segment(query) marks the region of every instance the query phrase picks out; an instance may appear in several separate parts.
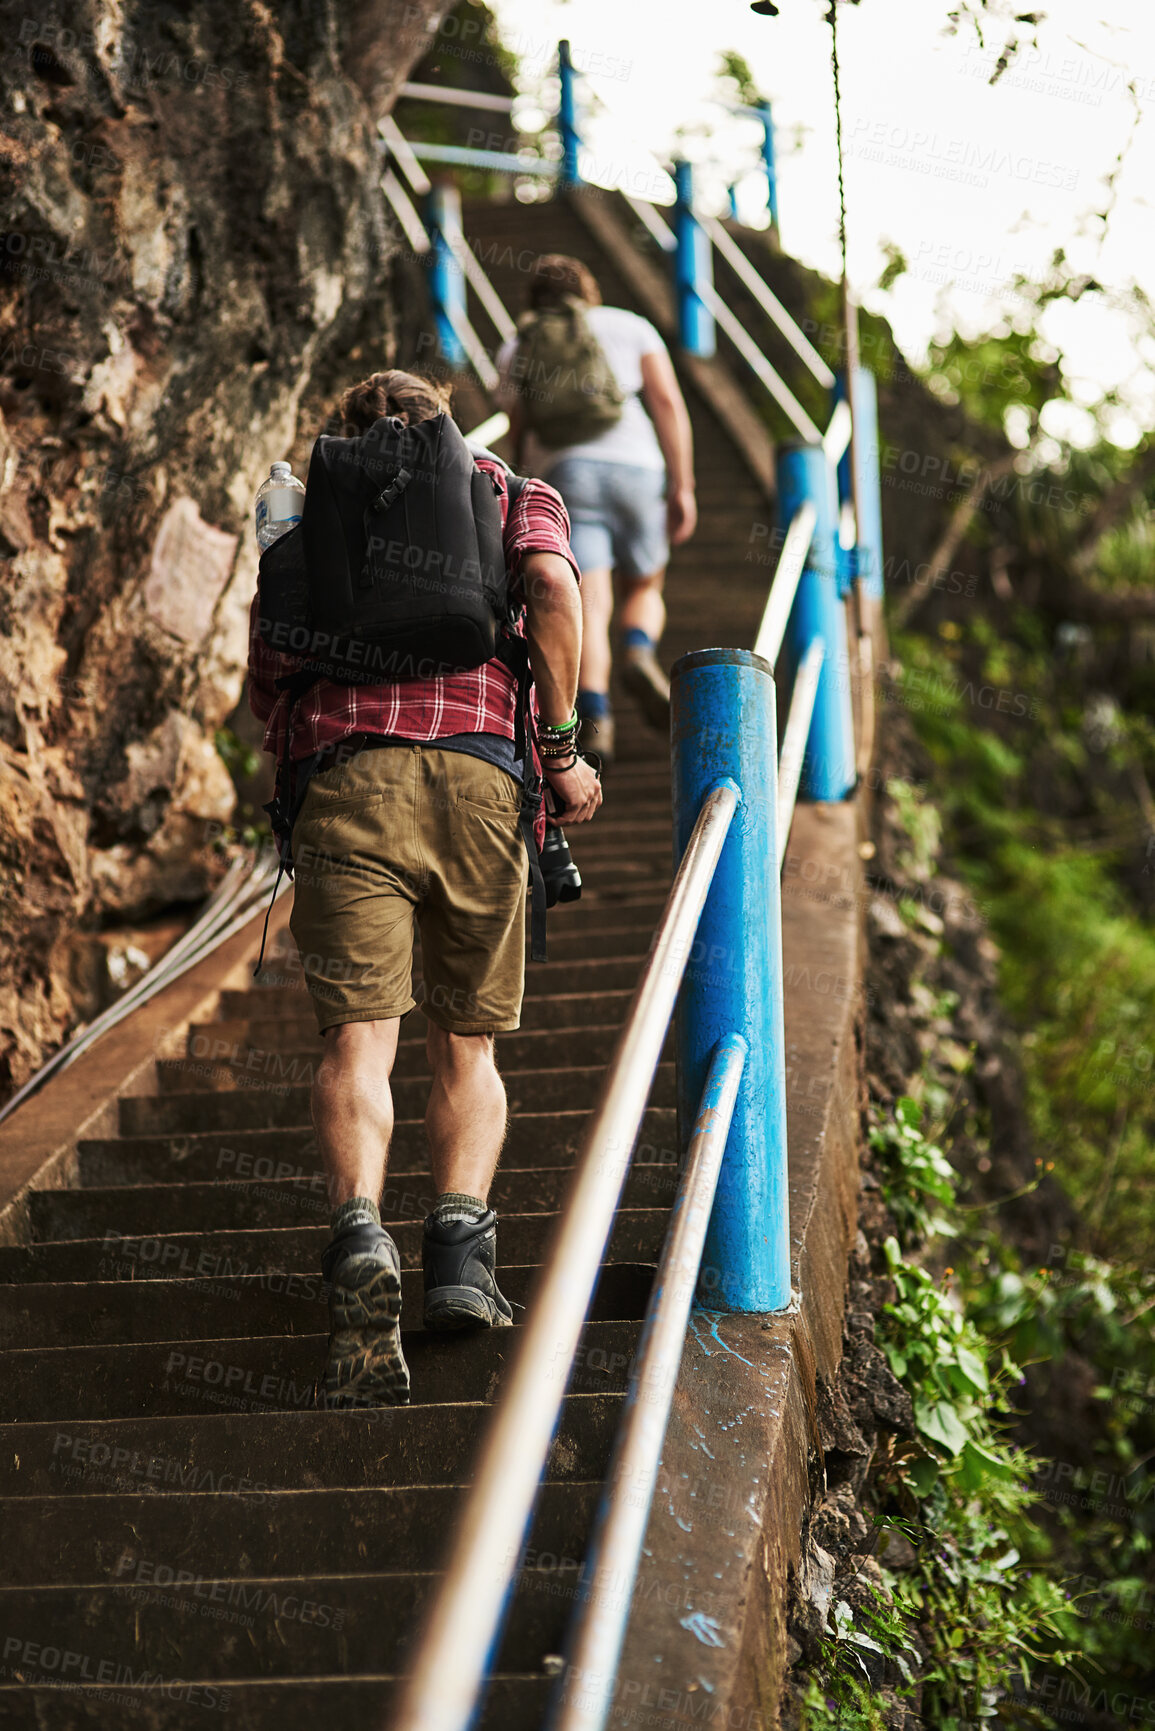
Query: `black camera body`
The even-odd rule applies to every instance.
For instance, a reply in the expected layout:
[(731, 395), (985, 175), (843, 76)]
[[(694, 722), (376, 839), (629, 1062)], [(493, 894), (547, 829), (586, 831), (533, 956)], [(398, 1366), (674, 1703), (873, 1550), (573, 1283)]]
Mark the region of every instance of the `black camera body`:
[(545, 838), (540, 854), (540, 864), (545, 886), (547, 907), (578, 900), (582, 892), (581, 876), (574, 862), (562, 828), (552, 823), (547, 823)]

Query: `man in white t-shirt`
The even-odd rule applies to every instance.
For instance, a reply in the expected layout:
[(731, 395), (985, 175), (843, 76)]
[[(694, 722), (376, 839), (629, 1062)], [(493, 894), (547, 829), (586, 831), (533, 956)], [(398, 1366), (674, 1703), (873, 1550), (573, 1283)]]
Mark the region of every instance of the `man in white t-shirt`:
[(602, 431), (567, 444), (546, 446), (532, 431), (534, 414), (517, 383), (517, 339), (509, 340), (499, 352), (500, 399), (509, 412), (519, 468), (548, 481), (561, 493), (571, 519), (571, 546), (582, 574), (583, 640), (577, 705), (589, 741), (607, 762), (614, 751), (614, 724), (610, 706), (612, 575), (616, 570), (621, 591), (619, 622), (623, 653), (622, 680), (655, 727), (669, 728), (669, 683), (655, 654), (666, 620), (662, 591), (670, 544), (681, 544), (692, 535), (697, 522), (690, 422), (668, 352), (652, 323), (625, 309), (603, 306), (596, 281), (584, 263), (563, 255), (544, 255), (536, 260), (527, 294), (531, 311), (541, 311), (578, 301), (622, 395), (620, 418)]

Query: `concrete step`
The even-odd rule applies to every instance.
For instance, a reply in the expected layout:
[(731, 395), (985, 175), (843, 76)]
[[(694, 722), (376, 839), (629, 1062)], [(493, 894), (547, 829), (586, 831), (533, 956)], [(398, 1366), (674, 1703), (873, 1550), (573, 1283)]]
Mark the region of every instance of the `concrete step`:
[[(324, 1178), (319, 1173), (313, 1179), (223, 1180), (217, 1182), (145, 1185), (35, 1192), (29, 1199), (34, 1240), (40, 1244), (94, 1238), (113, 1232), (128, 1235), (153, 1231), (217, 1231), (287, 1227), (318, 1221), (327, 1224), (331, 1210)], [(489, 1200), (500, 1216), (543, 1213), (561, 1208), (571, 1180), (565, 1167), (519, 1169), (502, 1166), (496, 1176)], [(623, 1200), (625, 1207), (647, 1207), (672, 1202), (678, 1167), (672, 1162), (635, 1162), (628, 1175)], [(381, 1202), (382, 1220), (390, 1229), (398, 1222), (422, 1217), (434, 1204), (432, 1181), (389, 1177)]]
[[(225, 1549), (237, 1557), (236, 1579), (352, 1574), (388, 1558), (391, 1571), (409, 1568), (426, 1552), (436, 1553), (449, 1541), (464, 1492), (462, 1487), (403, 1486), (329, 1490), (285, 1490), (254, 1497), (206, 1491), (179, 1496), (144, 1493), (94, 1494), (88, 1503), (94, 1519), (81, 1524), (75, 1498), (57, 1496), (10, 1498), (0, 1503), (6, 1538), (6, 1586), (59, 1587), (108, 1584), (166, 1586), (176, 1574), (211, 1575)], [(575, 1558), (580, 1553), (601, 1486), (595, 1480), (545, 1484), (536, 1507), (526, 1555)]]
[[(640, 958), (628, 957), (587, 961), (570, 960), (527, 965), (525, 987), (526, 998), (626, 990), (633, 991), (640, 973)], [(225, 989), (220, 994), (220, 1015), (225, 1019), (277, 1015), (301, 1003), (304, 992), (300, 985), (255, 985), (250, 989)]]
[[(353, 1675), (405, 1668), (415, 1627), (442, 1578), (432, 1570), (372, 1573), (351, 1571), (316, 1576), (224, 1577), (215, 1571), (158, 1586), (147, 1581), (97, 1586), (0, 1589), (0, 1624), (20, 1632), (21, 1642), (92, 1655), (132, 1671), (179, 1677), (183, 1683), (338, 1674)], [(533, 1671), (562, 1644), (580, 1564), (573, 1559), (568, 1569), (525, 1570), (512, 1600), (497, 1662), (502, 1669)]]
[[(304, 1411), (315, 1407), (314, 1383), (323, 1363), (327, 1334), (269, 1336), (29, 1349), (0, 1353), (0, 1413), (3, 1422), (123, 1418), (242, 1412)], [(411, 1404), (432, 1405), (493, 1399), (520, 1339), (520, 1327), (441, 1337), (416, 1329), (403, 1331), (403, 1348), (411, 1372)], [(591, 1322), (584, 1332), (571, 1388), (577, 1393), (623, 1392), (641, 1324), (638, 1320)]]
[[(327, 1223), (277, 1228), (160, 1232), (134, 1236), (111, 1230), (97, 1238), (16, 1246), (0, 1246), (0, 1310), (6, 1302), (5, 1287), (26, 1283), (103, 1282), (126, 1280), (136, 1283), (181, 1279), (224, 1280), (278, 1274), (307, 1274), (319, 1269), (321, 1256), (330, 1236)], [(606, 1261), (656, 1263), (665, 1229), (666, 1212), (659, 1209), (618, 1210)], [(526, 1265), (543, 1261), (560, 1217), (557, 1212), (506, 1215), (498, 1226), (498, 1259)], [(421, 1270), (423, 1217), (391, 1223), (403, 1270)]]
[[(229, 1279), (157, 1280), (114, 1279), (100, 1282), (23, 1283), (0, 1290), (0, 1350), (58, 1347), (100, 1343), (179, 1342), (186, 1339), (317, 1334), (327, 1329), (327, 1299), (318, 1269), (310, 1273), (237, 1276)], [(653, 1266), (612, 1262), (603, 1266), (590, 1316), (593, 1321), (634, 1319), (643, 1315), (653, 1277)], [(512, 1304), (525, 1306), (537, 1281), (538, 1267), (500, 1264), (500, 1287)], [(402, 1316), (408, 1321), (422, 1315), (422, 1277), (414, 1270), (402, 1275)]]
[[(622, 1023), (632, 995), (627, 989), (614, 992), (563, 995), (527, 999), (523, 1009), (521, 1030), (498, 1036), (503, 1063), (512, 1040), (549, 1030), (610, 1025), (618, 1029)], [(256, 1045), (275, 1043), (287, 1028), (311, 1034), (321, 1044), (309, 996), (303, 988), (291, 1013), (286, 1011), (276, 1017), (258, 1014), (190, 1024), (188, 1048), (193, 1050), (194, 1033), (230, 1041), (247, 1040)], [(424, 1045), (428, 1025), (423, 1015), (404, 1018), (400, 1032), (399, 1049)]]
[[(126, 1097), (119, 1102), (120, 1128), (125, 1135), (179, 1134), (203, 1130), (300, 1126), (310, 1122), (310, 1086), (287, 1085), (256, 1076), (255, 1085), (243, 1091), (223, 1093), (180, 1092), (159, 1096)], [(514, 1071), (503, 1077), (510, 1114), (533, 1110), (538, 1113), (589, 1108), (596, 1098), (604, 1067), (575, 1065), (530, 1071)], [(395, 1110), (400, 1118), (423, 1116), (430, 1086), (425, 1078), (395, 1078), (392, 1087)], [(674, 1105), (673, 1064), (660, 1063), (651, 1096), (652, 1105)]]
[[(326, 1047), (315, 1027), (310, 1038), (307, 1024), (285, 1022), (280, 1035), (269, 1042), (231, 1041), (208, 1026), (190, 1033), (187, 1057), (157, 1060), (156, 1077), (160, 1094), (195, 1092), (233, 1092), (263, 1084), (311, 1086)], [(539, 1030), (529, 1034), (513, 1033), (499, 1036), (498, 1061), (502, 1075), (570, 1066), (579, 1052), (583, 1064), (607, 1064), (621, 1033), (620, 1027), (612, 1024), (575, 1029)], [(407, 1040), (398, 1054), (393, 1080), (403, 1082), (432, 1076), (423, 1038)], [(667, 1038), (667, 1056), (673, 1057), (672, 1035)]]
[[(136, 1493), (92, 1494), (89, 1519), (79, 1520), (76, 1499), (56, 1496), (7, 1498), (0, 1505), (5, 1541), (5, 1585), (10, 1588), (113, 1584), (164, 1586), (178, 1570), (208, 1576), (219, 1570), (222, 1555), (235, 1558), (234, 1579), (353, 1573), (384, 1564), (391, 1569), (414, 1568), (425, 1553), (437, 1553), (449, 1542), (464, 1493), (461, 1487), (405, 1486), (285, 1490), (255, 1498), (207, 1491), (183, 1496)], [(580, 1556), (601, 1486), (596, 1480), (546, 1484), (536, 1507), (527, 1555)]]
[[(8, 1731), (104, 1731), (130, 1723), (147, 1731), (187, 1731), (203, 1722), (205, 1710), (227, 1713), (229, 1731), (314, 1731), (319, 1724), (336, 1724), (344, 1731), (381, 1731), (384, 1715), (396, 1699), (401, 1681), (394, 1675), (373, 1672), (351, 1679), (342, 1673), (306, 1678), (228, 1681), (227, 1686), (136, 1682), (142, 1667), (131, 1667), (128, 1677), (106, 1661), (89, 1656), (83, 1675), (109, 1678), (103, 1685), (85, 1683), (81, 1688), (0, 1683), (0, 1724)], [(478, 1731), (540, 1731), (555, 1683), (548, 1675), (493, 1675), (478, 1720)], [(37, 1676), (45, 1675), (39, 1645), (21, 1646), (11, 1657), (9, 1669)], [(63, 1661), (60, 1647), (53, 1650), (57, 1664)]]
[[(291, 1179), (310, 1184), (322, 1171), (311, 1126), (284, 1127), (85, 1139), (78, 1144), (79, 1183), (83, 1187), (194, 1183), (238, 1179), (257, 1185)], [(522, 1114), (510, 1120), (502, 1159), (511, 1167), (549, 1169), (571, 1165), (589, 1119), (588, 1106), (564, 1112)], [(395, 1124), (389, 1163), (390, 1181), (429, 1175), (428, 1149), (423, 1120), (410, 1119)], [(671, 1108), (650, 1107), (645, 1114), (634, 1160), (677, 1162), (676, 1114)], [(46, 1197), (65, 1193), (43, 1192)]]
[[(456, 1485), (466, 1480), (490, 1409), (485, 1403), (462, 1404), (390, 1407), (361, 1412), (293, 1412), (90, 1420), (66, 1429), (55, 1421), (9, 1426), (0, 1460), (0, 1497), (66, 1496), (150, 1489), (161, 1495), (189, 1495), (204, 1491), (226, 1492), (263, 1501), (270, 1491), (393, 1485)], [(622, 1396), (599, 1394), (567, 1394), (546, 1477), (561, 1481), (603, 1477)]]

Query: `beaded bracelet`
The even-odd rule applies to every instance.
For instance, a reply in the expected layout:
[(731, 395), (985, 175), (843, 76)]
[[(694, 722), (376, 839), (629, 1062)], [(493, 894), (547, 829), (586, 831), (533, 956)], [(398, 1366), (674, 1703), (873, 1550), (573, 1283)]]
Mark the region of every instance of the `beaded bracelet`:
[(561, 734), (577, 728), (578, 722), (576, 706), (570, 717), (566, 722), (559, 724), (549, 724), (542, 722), (541, 727), (543, 732), (553, 734)]

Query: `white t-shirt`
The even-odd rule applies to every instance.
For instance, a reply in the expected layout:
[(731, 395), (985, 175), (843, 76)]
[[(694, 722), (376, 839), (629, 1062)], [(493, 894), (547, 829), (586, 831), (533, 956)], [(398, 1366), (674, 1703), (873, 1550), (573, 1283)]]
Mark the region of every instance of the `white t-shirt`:
[[(573, 456), (663, 471), (665, 463), (654, 427), (640, 398), (642, 379), (641, 359), (646, 355), (666, 352), (663, 341), (651, 322), (626, 309), (603, 306), (586, 307), (587, 320), (625, 397), (619, 421), (598, 436), (570, 446), (548, 449), (528, 435), (526, 442), (526, 471), (543, 479), (564, 458)], [(507, 403), (517, 396), (514, 388), (507, 377), (517, 343), (512, 338), (501, 347), (497, 359), (501, 380), (498, 396)]]

